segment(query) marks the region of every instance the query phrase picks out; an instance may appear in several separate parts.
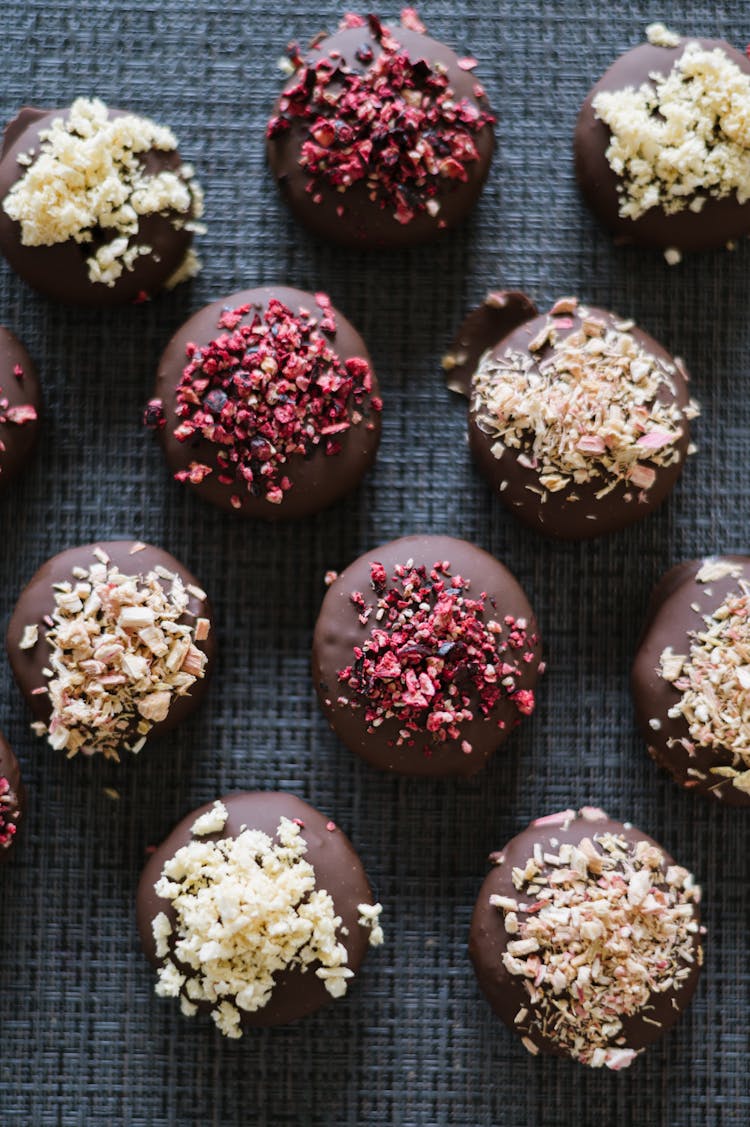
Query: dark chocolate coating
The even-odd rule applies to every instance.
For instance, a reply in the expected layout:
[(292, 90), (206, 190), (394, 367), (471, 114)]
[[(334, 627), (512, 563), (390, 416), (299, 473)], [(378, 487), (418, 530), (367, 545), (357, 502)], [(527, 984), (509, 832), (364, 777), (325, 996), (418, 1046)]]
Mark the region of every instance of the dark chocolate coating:
[[(476, 463), (493, 491), (508, 509), (526, 525), (557, 539), (589, 539), (615, 531), (634, 523), (657, 508), (671, 491), (681, 474), (690, 440), (688, 422), (683, 423), (683, 435), (675, 445), (680, 452), (680, 461), (668, 466), (648, 465), (656, 471), (656, 478), (651, 488), (645, 492), (621, 482), (600, 500), (596, 496), (608, 479), (600, 475), (585, 483), (573, 485), (554, 493), (548, 492), (546, 502), (528, 487), (539, 488), (539, 472), (519, 464), (518, 455), (528, 451), (525, 443), (519, 450), (508, 447), (499, 460), (490, 449), (497, 439), (482, 431), (477, 424), (475, 411), (470, 410), (468, 424), (470, 448)], [(497, 360), (509, 349), (526, 352), (529, 344), (548, 320), (546, 314), (524, 323), (499, 342), (491, 352)], [(643, 350), (667, 364), (674, 364), (673, 357), (652, 337), (636, 326), (629, 331)], [(674, 401), (683, 409), (690, 399), (685, 377), (679, 368), (670, 376), (678, 390)], [(558, 340), (562, 341), (581, 326), (579, 314), (561, 314), (554, 322), (573, 320), (573, 327), (558, 329)], [(619, 315), (586, 305), (587, 312), (613, 325), (622, 321)], [(533, 355), (537, 368), (552, 353), (549, 343)], [(668, 387), (662, 384), (659, 393), (660, 402), (670, 402), (673, 398)], [(567, 500), (573, 492), (580, 500)], [(507, 487), (500, 491), (502, 482), (507, 482)]]
[(666, 214), (661, 207), (653, 207), (635, 220), (620, 216), (617, 187), (621, 180), (612, 170), (605, 155), (611, 139), (610, 129), (594, 114), (593, 101), (600, 92), (613, 92), (630, 86), (637, 88), (644, 84), (654, 85), (649, 76), (655, 72), (666, 77), (689, 43), (697, 41), (705, 50), (721, 49), (745, 74), (750, 74), (750, 61), (727, 43), (718, 39), (684, 38), (676, 48), (666, 48), (644, 43), (622, 55), (605, 73), (588, 94), (579, 112), (574, 139), (575, 168), (580, 189), (588, 205), (602, 224), (612, 232), (616, 243), (656, 248), (677, 248), (688, 252), (724, 246), (728, 241), (750, 233), (750, 203), (739, 204), (735, 193), (719, 200), (709, 195), (701, 211), (695, 214), (687, 207), (673, 214)]
[[(543, 824), (533, 822), (506, 845), (481, 887), (472, 918), (469, 940), (469, 954), (481, 989), (494, 1011), (515, 1034), (528, 1037), (542, 1052), (558, 1056), (568, 1055), (563, 1048), (526, 1021), (516, 1025), (515, 1017), (521, 1007), (526, 1005), (533, 1014), (522, 978), (507, 972), (501, 960), (510, 938), (505, 928), (503, 911), (488, 902), (491, 895), (501, 895), (528, 902), (528, 898), (516, 889), (512, 880), (512, 867), (524, 868), (537, 842), (544, 850), (554, 852), (564, 843), (578, 844), (584, 838), (607, 832), (619, 834), (632, 844), (643, 840), (660, 848), (667, 867), (675, 862), (651, 837), (631, 826), (625, 826), (603, 815), (600, 820), (592, 821), (577, 815), (566, 830), (559, 824)], [(626, 1047), (640, 1050), (655, 1041), (676, 1022), (691, 1000), (699, 977), (700, 968), (697, 956), (680, 989), (651, 994), (648, 1011), (621, 1018)], [(701, 945), (697, 935), (694, 940), (694, 950)], [(657, 1026), (645, 1020), (644, 1016), (661, 1024)]]
[[(0, 325), (0, 404), (6, 399), (11, 408), (29, 404), (34, 407), (38, 414), (41, 408), (41, 394), (35, 366), (25, 348), (14, 334)], [(0, 421), (0, 494), (23, 471), (33, 454), (37, 443), (39, 426), (38, 419), (20, 425)], [(17, 364), (23, 369), (23, 376), (20, 380), (13, 372)]]
[[(218, 323), (223, 311), (250, 303), (259, 311), (265, 310), (273, 297), (297, 314), (302, 307), (314, 314), (319, 309), (312, 294), (285, 286), (267, 286), (237, 292), (211, 303), (190, 318), (173, 336), (160, 359), (154, 395), (163, 401), (166, 424), (159, 433), (168, 464), (173, 473), (188, 468), (193, 460), (214, 467), (214, 472), (198, 484), (186, 483), (201, 498), (232, 513), (272, 521), (301, 518), (328, 507), (355, 489), (374, 461), (380, 439), (381, 427), (380, 413), (372, 411), (366, 419), (337, 436), (343, 449), (337, 455), (326, 455), (324, 442), (310, 456), (293, 455), (283, 468), (293, 485), (278, 505), (252, 495), (244, 483), (223, 484), (218, 480), (217, 445), (200, 436), (182, 442), (173, 435), (179, 420), (176, 415), (177, 390), (187, 359), (184, 351), (189, 341), (205, 346), (223, 332)], [(342, 360), (359, 357), (372, 364), (364, 342), (351, 323), (335, 310), (337, 332), (328, 340)], [(242, 507), (235, 509), (231, 503), (232, 494), (240, 497)], [(373, 372), (373, 396), (379, 395), (377, 380)], [(252, 312), (239, 323), (246, 324), (252, 319)]]
[[(130, 240), (153, 248), (150, 254), (137, 256), (131, 269), (125, 269), (112, 286), (89, 280), (87, 258), (99, 238), (105, 241), (118, 236), (116, 231), (109, 232), (109, 239), (100, 231), (94, 231), (94, 243), (77, 244), (73, 239), (47, 246), (24, 246), (21, 240), (21, 225), (6, 214), (2, 204), (10, 189), (28, 170), (17, 162), (17, 157), (33, 150), (36, 158), (40, 150), (39, 132), (50, 127), (54, 118), (68, 115), (69, 108), (48, 110), (25, 106), (6, 128), (0, 163), (0, 249), (13, 269), (32, 287), (48, 297), (69, 304), (92, 306), (112, 306), (132, 302), (142, 294), (151, 295), (159, 291), (181, 264), (192, 242), (192, 232), (172, 226), (173, 215), (152, 214), (140, 217), (138, 233)], [(183, 165), (178, 152), (151, 150), (141, 156), (145, 171), (153, 176), (165, 170), (176, 171)], [(127, 111), (109, 108), (109, 117), (124, 116)]]
[(446, 384), (450, 390), (469, 398), (472, 378), (483, 354), (520, 325), (538, 315), (538, 309), (526, 294), (516, 291), (489, 291), (481, 305), (469, 311), (451, 343), (446, 359), (453, 365), (445, 368)]
[[(361, 645), (369, 637), (373, 623), (362, 626), (350, 598), (352, 591), (363, 591), (367, 602), (372, 592), (369, 567), (374, 560), (383, 564), (390, 579), (394, 567), (411, 559), (429, 570), (439, 561), (449, 561), (452, 575), (460, 575), (472, 582), (467, 595), (476, 599), (484, 591), (488, 595), (486, 616), (502, 622), (504, 615), (527, 619), (529, 640), (526, 649), (534, 654), (534, 660), (524, 666), (516, 688), (532, 690), (537, 681), (541, 647), (535, 616), (523, 590), (505, 566), (487, 552), (467, 542), (447, 536), (415, 535), (380, 545), (357, 559), (332, 583), (324, 599), (314, 632), (312, 659), (313, 680), (324, 713), (334, 731), (347, 747), (373, 766), (383, 770), (407, 776), (470, 776), (478, 772), (506, 739), (520, 718), (515, 705), (508, 697), (502, 697), (488, 718), (478, 715), (461, 725), (459, 739), (437, 744), (425, 732), (425, 740), (418, 739), (415, 747), (392, 745), (402, 724), (396, 719), (385, 720), (375, 732), (368, 732), (363, 709), (336, 703), (341, 692), (351, 692), (338, 681), (337, 672), (353, 662), (353, 647)], [(461, 749), (462, 740), (474, 746), (468, 755)], [(431, 756), (424, 755), (423, 743), (429, 744)], [(501, 730), (497, 726), (500, 719), (507, 725)]]
[[(697, 559), (678, 564), (665, 574), (655, 588), (650, 601), (645, 624), (632, 669), (631, 682), (637, 720), (652, 757), (658, 765), (670, 772), (679, 785), (733, 806), (750, 806), (750, 796), (733, 785), (731, 779), (711, 774), (711, 767), (736, 766), (730, 752), (696, 745), (692, 757), (679, 742), (670, 747), (668, 740), (691, 739), (687, 721), (682, 715), (671, 719), (667, 711), (678, 703), (682, 693), (660, 675), (660, 656), (669, 645), (675, 653), (690, 655), (690, 632), (704, 629), (703, 616), (717, 610), (729, 593), (738, 591), (738, 579), (728, 576), (701, 584), (695, 577), (707, 560)], [(730, 555), (721, 558), (740, 566), (746, 578), (750, 578), (750, 557)], [(688, 774), (689, 767), (702, 772), (708, 777), (704, 780)], [(654, 731), (648, 722), (657, 718), (661, 727)]]
[[(370, 930), (358, 924), (358, 904), (373, 902), (372, 891), (361, 862), (350, 841), (338, 827), (328, 830), (329, 820), (307, 803), (292, 795), (271, 791), (237, 793), (221, 798), (229, 814), (225, 828), (219, 833), (203, 836), (198, 840), (211, 841), (238, 836), (243, 828), (256, 829), (275, 839), (280, 818), (297, 819), (304, 823), (301, 834), (308, 846), (306, 857), (315, 870), (317, 888), (327, 890), (333, 899), (334, 909), (348, 933), (338, 932), (337, 937), (348, 950), (348, 966), (356, 975), (368, 950)], [(303, 1018), (334, 1000), (314, 972), (316, 963), (306, 971), (294, 968), (280, 974), (267, 1005), (254, 1013), (240, 1010), (243, 1026), (254, 1027), (286, 1024)], [(137, 922), (143, 951), (153, 966), (159, 967), (151, 925), (157, 914), (164, 912), (174, 927), (175, 915), (170, 901), (159, 898), (154, 889), (165, 863), (183, 846), (193, 840), (190, 830), (197, 817), (211, 809), (212, 801), (199, 808), (182, 820), (150, 858), (141, 877), (137, 893)], [(183, 973), (192, 974), (191, 969), (175, 960)], [(207, 1003), (199, 1003), (199, 1008), (207, 1011), (212, 1007)]]
[[(466, 163), (467, 181), (447, 180), (437, 197), (442, 207), (436, 217), (420, 211), (405, 225), (393, 218), (393, 208), (381, 208), (370, 200), (364, 181), (358, 181), (341, 194), (322, 181), (315, 181), (315, 188), (324, 198), (316, 205), (307, 187), (311, 174), (298, 163), (301, 147), (307, 136), (307, 123), (301, 120), (280, 136), (267, 141), (268, 160), (283, 197), (296, 219), (324, 240), (362, 249), (405, 247), (430, 241), (460, 224), (476, 204), (488, 174), (494, 148), (494, 135), (491, 125), (484, 126), (474, 137), (480, 159)], [(425, 35), (400, 27), (393, 27), (392, 35), (413, 60), (426, 59), (431, 65), (438, 61), (445, 66), (456, 99), (466, 98), (484, 111), (490, 110), (487, 98), (475, 96), (476, 77), (458, 66), (458, 57), (451, 48)], [(354, 71), (364, 72), (367, 68), (355, 58), (357, 50), (366, 44), (378, 58), (382, 47), (367, 27), (341, 30), (318, 43), (307, 52), (304, 62), (313, 63), (335, 51), (340, 52), (342, 61)], [(335, 209), (343, 204), (345, 211), (341, 217)], [(439, 220), (445, 221), (445, 227), (438, 227)], [(278, 112), (278, 100), (273, 114)]]
[[(0, 732), (0, 778), (6, 778), (10, 787), (7, 797), (7, 805), (3, 806), (5, 818), (14, 822), (18, 825), (24, 818), (26, 807), (26, 792), (21, 777), (21, 772), (17, 758)], [(0, 865), (7, 861), (14, 850), (18, 839), (17, 832), (6, 845), (0, 844)]]
[[(51, 711), (48, 693), (33, 695), (33, 690), (48, 683), (43, 671), (48, 662), (50, 649), (46, 642), (47, 626), (43, 619), (55, 609), (52, 584), (66, 580), (73, 580), (72, 569), (79, 566), (87, 568), (98, 561), (92, 554), (94, 548), (100, 547), (125, 575), (144, 574), (160, 565), (178, 574), (185, 585), (202, 586), (191, 572), (166, 551), (150, 545), (132, 555), (128, 553), (136, 540), (103, 541), (66, 550), (47, 561), (37, 572), (21, 593), (8, 625), (6, 647), (13, 675), (36, 719), (47, 722)], [(195, 681), (188, 694), (174, 697), (166, 719), (153, 724), (147, 736), (148, 742), (160, 733), (175, 728), (198, 708), (205, 696), (216, 651), (216, 641), (211, 606), (207, 599), (201, 601), (189, 593), (189, 611), (192, 616), (208, 618), (211, 623), (208, 639), (193, 643), (207, 655), (204, 677)], [(26, 625), (38, 624), (38, 640), (32, 648), (21, 650), (19, 646)], [(194, 622), (193, 618), (186, 617), (182, 621)]]

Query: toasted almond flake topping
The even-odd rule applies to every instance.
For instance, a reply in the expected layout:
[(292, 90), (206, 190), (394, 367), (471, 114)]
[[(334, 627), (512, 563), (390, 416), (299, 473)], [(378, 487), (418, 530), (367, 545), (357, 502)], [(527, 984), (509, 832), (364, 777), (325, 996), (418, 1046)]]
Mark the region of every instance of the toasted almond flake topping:
[[(694, 401), (683, 408), (675, 400), (677, 392), (676, 369), (644, 350), (629, 330), (606, 324), (579, 305), (580, 326), (561, 338), (552, 316), (527, 348), (538, 351), (550, 342), (550, 352), (543, 359), (510, 349), (500, 358), (486, 354), (473, 377), (472, 404), (478, 427), (494, 441), (491, 451), (499, 460), (511, 448), (520, 464), (538, 472), (542, 496), (601, 478), (602, 486), (596, 497), (603, 497), (621, 482), (644, 492), (651, 488), (657, 476), (654, 467), (667, 467), (682, 460), (678, 444), (685, 433), (687, 422), (700, 412)], [(563, 299), (566, 310), (571, 299)], [(571, 493), (568, 500), (580, 499)]]
[[(52, 711), (48, 726), (35, 722), (33, 731), (46, 736), (50, 745), (71, 757), (80, 752), (87, 755), (98, 753), (116, 760), (122, 747), (137, 752), (154, 724), (165, 719), (175, 697), (185, 695), (205, 673), (206, 655), (193, 645), (194, 627), (184, 621), (190, 598), (179, 576), (167, 571), (168, 581), (152, 571), (144, 575), (124, 575), (98, 547), (92, 552), (97, 561), (88, 568), (76, 568), (74, 579), (53, 585), (55, 609), (48, 619), (47, 643), (50, 648), (49, 667), (43, 671), (49, 682), (39, 691), (48, 693)], [(36, 628), (34, 624), (25, 628), (20, 647)]]
[(738, 578), (742, 576), (743, 572), (742, 565), (727, 559), (711, 557), (704, 560), (696, 576), (696, 581), (702, 584), (713, 582), (727, 577)]
[(38, 626), (35, 624), (25, 626), (20, 643), (19, 644), (19, 648), (23, 650), (30, 649), (36, 645), (38, 638)]
[(611, 137), (606, 156), (611, 168), (620, 179), (620, 216), (635, 220), (656, 206), (666, 214), (674, 214), (690, 206), (695, 198), (709, 196), (720, 199), (734, 194), (741, 205), (750, 198), (750, 78), (718, 47), (708, 51), (696, 42), (689, 42), (666, 76), (655, 74), (637, 89), (631, 86), (621, 90), (600, 92), (593, 101), (594, 112), (609, 128)]
[[(344, 932), (329, 892), (316, 886), (315, 868), (304, 858), (308, 848), (296, 823), (282, 816), (275, 841), (259, 830), (243, 829), (237, 837), (210, 841), (191, 841), (166, 862), (154, 889), (159, 897), (170, 902), (173, 923), (162, 911), (151, 921), (157, 957), (162, 960), (155, 989), (158, 995), (186, 998), (189, 1005), (182, 1010), (190, 1016), (197, 1001), (210, 1004), (216, 1025), (226, 1037), (241, 1038), (241, 1011), (254, 1012), (263, 1008), (271, 997), (277, 974), (289, 968), (312, 969), (333, 997), (342, 996), (353, 973), (347, 966), (347, 950), (337, 937)], [(377, 921), (381, 905), (360, 904), (360, 924), (371, 929), (370, 943), (383, 941)], [(192, 832), (204, 833), (203, 821), (215, 813), (221, 817), (217, 802), (213, 810), (197, 819)]]
[(8, 216), (21, 224), (21, 240), (24, 246), (50, 246), (72, 240), (88, 248), (92, 246), (94, 232), (111, 234), (111, 239), (86, 255), (90, 281), (112, 286), (125, 271), (132, 270), (138, 256), (153, 253), (153, 248), (137, 242), (141, 218), (156, 214), (167, 215), (176, 229), (202, 214), (202, 194), (187, 165), (153, 174), (146, 171), (142, 156), (153, 150), (170, 153), (176, 151), (177, 143), (171, 131), (135, 114), (111, 117), (105, 104), (97, 99), (79, 98), (73, 103), (66, 118), (58, 117), (40, 135), (40, 153), (30, 163), (19, 161), (28, 170), (11, 188), (1, 205)]
[[(690, 632), (690, 653), (685, 656), (673, 655), (670, 648), (664, 649), (660, 661), (660, 674), (681, 693), (680, 700), (668, 711), (671, 717), (682, 716), (686, 721), (691, 739), (696, 745), (733, 755), (733, 766), (711, 768), (713, 773), (729, 778), (740, 790), (748, 789), (745, 775), (750, 769), (750, 588), (744, 579), (739, 579), (737, 589), (729, 593), (720, 605), (710, 613), (703, 615), (704, 628)], [(712, 561), (709, 574), (715, 579), (735, 574), (737, 566), (728, 561)], [(721, 572), (722, 562), (731, 570)]]
[(689, 966), (701, 959), (695, 906), (700, 902), (700, 891), (685, 868), (668, 864), (662, 851), (644, 839), (633, 843), (607, 830), (577, 845), (561, 844), (558, 855), (545, 854), (543, 870), (531, 857), (515, 886), (533, 902), (519, 903), (518, 912), (511, 911), (494, 896), (489, 901), (503, 913), (507, 931), (514, 937), (508, 943), (501, 959), (508, 974), (522, 978), (528, 996), (514, 1018), (529, 1051), (537, 1051), (533, 1035), (556, 1042), (567, 1054), (587, 1065), (618, 1070), (630, 1064), (637, 1054), (624, 1043), (623, 1019), (645, 1011), (655, 995), (682, 987)]

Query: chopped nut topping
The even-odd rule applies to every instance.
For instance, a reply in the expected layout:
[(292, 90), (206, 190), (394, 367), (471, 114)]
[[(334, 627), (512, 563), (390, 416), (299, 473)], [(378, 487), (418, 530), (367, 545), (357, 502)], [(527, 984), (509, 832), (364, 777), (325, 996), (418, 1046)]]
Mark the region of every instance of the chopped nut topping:
[[(174, 227), (187, 228), (202, 214), (202, 193), (187, 165), (153, 174), (146, 171), (142, 157), (150, 151), (175, 152), (177, 143), (172, 132), (146, 118), (130, 114), (111, 118), (106, 106), (98, 99), (78, 98), (70, 108), (67, 119), (56, 117), (48, 128), (40, 132), (40, 152), (29, 162), (25, 173), (11, 188), (2, 205), (8, 217), (20, 223), (23, 246), (48, 246), (73, 240), (87, 248), (88, 280), (112, 287), (126, 270), (132, 270), (138, 256), (152, 254), (154, 248), (137, 242), (141, 218), (158, 213), (169, 217)], [(107, 234), (110, 240), (94, 248), (94, 235)]]
[[(661, 653), (660, 674), (681, 693), (680, 700), (668, 711), (671, 718), (682, 716), (686, 721), (691, 739), (697, 746), (731, 753), (734, 765), (711, 768), (718, 778), (729, 778), (738, 789), (747, 791), (750, 767), (750, 588), (744, 579), (739, 579), (737, 590), (731, 592), (714, 611), (703, 616), (705, 628), (690, 633), (691, 642), (689, 655), (674, 655), (670, 646)], [(702, 570), (704, 578), (721, 579), (721, 561), (709, 561)], [(725, 560), (728, 570), (722, 573), (735, 575), (737, 566)]]
[[(55, 606), (45, 638), (50, 650), (47, 686), (39, 691), (48, 693), (52, 712), (48, 725), (37, 722), (32, 726), (38, 735), (46, 735), (50, 745), (71, 757), (80, 752), (87, 755), (98, 753), (117, 761), (121, 747), (137, 752), (154, 724), (166, 719), (174, 697), (186, 695), (194, 683), (204, 676), (206, 655), (194, 645), (194, 627), (182, 619), (188, 614), (189, 596), (179, 575), (161, 569), (165, 574), (125, 575), (101, 553), (89, 568), (76, 569), (75, 582), (65, 581), (53, 585)], [(20, 644), (29, 643), (36, 625), (26, 627)]]
[(542, 865), (530, 857), (524, 870), (514, 869), (514, 883), (525, 899), (492, 897), (489, 902), (503, 913), (509, 940), (501, 959), (508, 974), (522, 978), (527, 997), (515, 1018), (529, 1052), (539, 1051), (530, 1033), (557, 1043), (568, 1054), (586, 1065), (619, 1069), (630, 1064), (639, 1051), (626, 1046), (622, 1020), (648, 1010), (655, 995), (679, 990), (701, 956), (695, 907), (700, 901), (700, 890), (687, 870), (667, 863), (663, 853), (645, 839), (632, 843), (611, 832), (602, 832), (575, 845), (561, 844), (558, 854), (545, 853)]
[(610, 128), (611, 140), (605, 156), (619, 180), (620, 216), (635, 220), (656, 206), (666, 214), (674, 214), (692, 206), (695, 199), (709, 196), (718, 199), (734, 194), (741, 205), (750, 199), (750, 78), (718, 47), (708, 51), (696, 42), (690, 42), (666, 76), (655, 74), (637, 89), (630, 86), (621, 90), (600, 92), (593, 101), (594, 113)]
[[(606, 323), (579, 305), (580, 326), (562, 337), (552, 315), (527, 348), (538, 353), (549, 344), (550, 350), (543, 360), (524, 351), (508, 349), (499, 359), (487, 352), (473, 378), (471, 403), (479, 429), (495, 440), (491, 451), (499, 460), (510, 447), (521, 465), (538, 471), (542, 492), (556, 492), (600, 478), (603, 484), (596, 497), (603, 497), (622, 482), (645, 492), (655, 483), (655, 467), (668, 467), (682, 458), (678, 445), (685, 432), (685, 423), (700, 412), (694, 401), (682, 409), (675, 401), (677, 368), (646, 352), (631, 332)], [(570, 502), (580, 498), (571, 492)]]
[[(184, 1014), (193, 1016), (197, 1002), (210, 1003), (212, 1018), (226, 1037), (241, 1038), (241, 1011), (256, 1012), (269, 1002), (278, 972), (294, 967), (313, 971), (334, 999), (342, 996), (353, 973), (347, 966), (348, 953), (338, 935), (344, 932), (329, 892), (316, 886), (315, 868), (304, 858), (308, 848), (295, 821), (281, 817), (275, 841), (259, 830), (243, 829), (237, 837), (210, 841), (191, 841), (166, 862), (154, 889), (159, 897), (170, 902), (174, 922), (162, 911), (151, 921), (157, 958), (162, 960), (155, 989), (158, 995), (182, 997)], [(370, 943), (382, 943), (382, 932), (377, 922), (381, 905), (360, 904), (360, 925), (371, 929)], [(196, 821), (192, 833), (217, 832), (227, 810), (218, 802), (213, 809)], [(209, 831), (207, 818), (217, 823)]]

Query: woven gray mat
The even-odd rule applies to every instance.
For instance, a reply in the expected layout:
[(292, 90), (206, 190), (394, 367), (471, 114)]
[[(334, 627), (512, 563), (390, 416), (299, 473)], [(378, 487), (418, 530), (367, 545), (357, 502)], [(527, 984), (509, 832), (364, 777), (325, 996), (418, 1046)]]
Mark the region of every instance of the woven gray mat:
[[(336, 25), (339, 6), (216, 0), (4, 0), (0, 9), (0, 118), (7, 120), (23, 102), (63, 106), (81, 93), (152, 115), (174, 128), (206, 189), (209, 232), (200, 242), (206, 269), (195, 283), (145, 306), (104, 313), (71, 312), (38, 299), (0, 264), (0, 320), (22, 335), (39, 364), (47, 400), (40, 455), (19, 489), (0, 506), (0, 617), (4, 625), (22, 584), (48, 556), (69, 545), (117, 535), (137, 536), (166, 547), (194, 570), (214, 599), (222, 653), (208, 703), (193, 724), (119, 770), (99, 762), (65, 762), (36, 742), (4, 661), (0, 668), (0, 723), (22, 759), (32, 799), (23, 844), (0, 878), (0, 1121), (5, 1125), (420, 1125), (463, 1127), (744, 1127), (750, 1120), (747, 1016), (750, 1006), (747, 816), (693, 800), (658, 774), (634, 729), (626, 677), (650, 586), (672, 562), (705, 552), (748, 550), (750, 290), (749, 248), (696, 257), (671, 270), (654, 254), (616, 251), (582, 208), (572, 178), (570, 142), (577, 107), (594, 78), (657, 17), (689, 33), (723, 36), (742, 48), (750, 35), (747, 3), (587, 3), (583, 0), (432, 0), (420, 10), (432, 34), (475, 56), (498, 117), (499, 154), (472, 224), (437, 247), (380, 256), (349, 254), (316, 244), (286, 216), (265, 168), (261, 136), (280, 77), (275, 65), (288, 40)], [(490, 284), (525, 288), (541, 303), (571, 292), (632, 317), (687, 360), (704, 413), (695, 430), (700, 449), (672, 500), (650, 521), (602, 542), (556, 546), (518, 527), (492, 500), (468, 461), (463, 408), (442, 388), (438, 361), (457, 321)], [(467, 929), (488, 853), (539, 814), (588, 801), (656, 835), (704, 884), (708, 965), (695, 1001), (677, 1030), (623, 1075), (594, 1073), (564, 1061), (531, 1059), (480, 999), (466, 956)], [(251, 1033), (237, 1044), (222, 1040), (209, 1021), (184, 1021), (173, 1005), (157, 998), (135, 934), (133, 898), (145, 854), (187, 810), (228, 790), (287, 788), (329, 813), (352, 835), (383, 903), (388, 945), (372, 955), (348, 998), (296, 1027)], [(541, 621), (549, 662), (536, 713), (480, 778), (459, 783), (399, 782), (355, 762), (326, 727), (311, 690), (307, 656), (325, 571), (396, 535), (430, 530), (472, 539), (506, 562), (527, 589)], [(161, 349), (175, 328), (201, 304), (234, 290), (276, 281), (327, 291), (368, 340), (385, 393), (384, 438), (376, 469), (359, 493), (329, 513), (291, 528), (240, 524), (195, 502), (170, 482), (157, 447), (138, 425)]]

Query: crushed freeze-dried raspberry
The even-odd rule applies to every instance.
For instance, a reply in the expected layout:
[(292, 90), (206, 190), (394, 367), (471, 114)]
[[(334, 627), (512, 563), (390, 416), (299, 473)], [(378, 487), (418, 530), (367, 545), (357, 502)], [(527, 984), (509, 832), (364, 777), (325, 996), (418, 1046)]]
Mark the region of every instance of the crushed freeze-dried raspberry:
[[(305, 129), (298, 163), (310, 174), (307, 189), (316, 203), (322, 202), (322, 186), (342, 194), (339, 214), (343, 214), (346, 191), (359, 181), (365, 183), (370, 199), (404, 225), (424, 211), (437, 218), (441, 207), (438, 197), (448, 180), (467, 181), (467, 167), (480, 158), (475, 139), (484, 127), (493, 123), (495, 118), (466, 97), (456, 98), (444, 64), (411, 55), (375, 16), (364, 18), (348, 13), (342, 26), (349, 28), (367, 27), (379, 50), (377, 58), (367, 42), (354, 54), (365, 70), (353, 70), (336, 51), (301, 66), (297, 56), (289, 56), (297, 73), (295, 82), (281, 94), (278, 113), (268, 123), (267, 136), (271, 141), (303, 123)], [(402, 12), (402, 23), (414, 30), (424, 30), (412, 8)]]
[[(307, 457), (320, 448), (330, 457), (340, 452), (343, 434), (383, 408), (380, 398), (371, 396), (374, 378), (369, 364), (363, 357), (340, 358), (329, 339), (336, 334), (335, 312), (327, 295), (316, 293), (317, 313), (302, 308), (297, 314), (273, 297), (264, 311), (250, 304), (222, 311), (217, 328), (224, 331), (205, 345), (187, 344), (187, 362), (178, 386), (176, 413), (180, 421), (173, 433), (181, 443), (200, 436), (216, 446), (216, 466), (196, 462), (174, 474), (177, 480), (197, 484), (214, 472), (223, 485), (237, 487), (231, 503), (239, 509), (243, 491), (277, 505), (294, 485), (287, 473), (289, 460), (295, 456)], [(153, 399), (146, 408), (144, 422), (155, 429), (164, 425), (163, 401)]]
[(11, 787), (9, 781), (6, 777), (0, 777), (0, 849), (9, 848), (17, 831), (16, 823), (19, 813), (16, 796)]
[[(414, 732), (425, 733), (433, 744), (462, 738), (462, 725), (478, 716), (489, 718), (501, 700), (511, 699), (520, 713), (529, 715), (534, 707), (533, 691), (519, 688), (524, 662), (538, 641), (525, 620), (506, 615), (502, 624), (491, 616), (492, 602), (484, 592), (473, 598), (468, 595), (470, 581), (458, 575), (452, 576), (449, 561), (438, 562), (429, 571), (425, 566), (397, 565), (389, 579), (381, 562), (371, 563), (371, 582), (374, 598), (355, 590), (349, 597), (362, 625), (373, 624), (369, 635), (361, 646), (354, 646), (352, 663), (336, 673), (343, 688), (352, 694), (338, 699), (354, 709), (363, 708), (369, 732), (375, 731), (385, 720), (395, 719), (401, 727), (392, 744), (414, 746)], [(470, 754), (472, 746), (463, 739), (461, 749)]]

